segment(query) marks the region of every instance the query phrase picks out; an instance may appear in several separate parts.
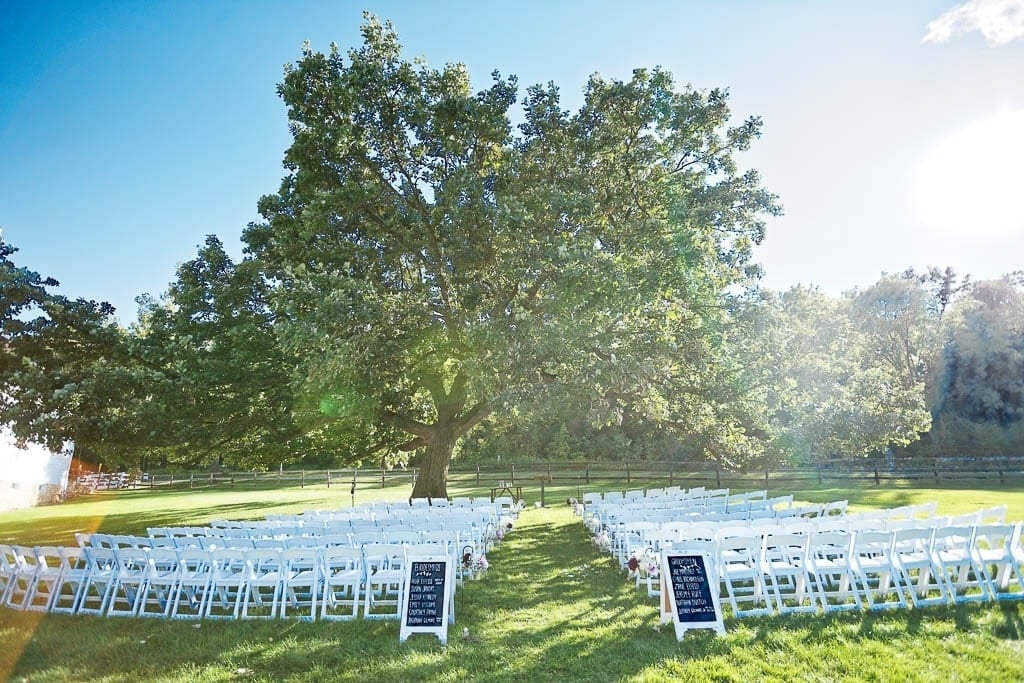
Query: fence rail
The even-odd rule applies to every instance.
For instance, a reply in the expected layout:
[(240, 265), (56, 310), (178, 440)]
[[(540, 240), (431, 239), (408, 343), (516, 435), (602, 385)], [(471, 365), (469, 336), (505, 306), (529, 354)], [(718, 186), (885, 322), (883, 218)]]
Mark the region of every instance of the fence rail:
[[(812, 466), (772, 468), (739, 472), (704, 462), (631, 463), (625, 462), (496, 464), (451, 467), (448, 478), (449, 486), (485, 488), (498, 486), (501, 481), (513, 486), (544, 488), (554, 486), (583, 488), (618, 484), (623, 488), (649, 488), (666, 486), (731, 488), (782, 487), (802, 488), (831, 482), (876, 485), (906, 481), (927, 484), (954, 483), (960, 481), (986, 481), (1000, 485), (1024, 482), (1024, 458), (999, 458), (971, 457), (895, 461), (890, 464), (880, 460), (830, 462)], [(405, 485), (412, 489), (418, 473), (418, 468), (398, 469), (338, 469), (321, 470), (283, 470), (267, 472), (152, 472), (125, 483), (128, 487), (157, 489), (178, 488), (196, 489), (213, 488), (271, 488), (319, 486), (360, 489)]]

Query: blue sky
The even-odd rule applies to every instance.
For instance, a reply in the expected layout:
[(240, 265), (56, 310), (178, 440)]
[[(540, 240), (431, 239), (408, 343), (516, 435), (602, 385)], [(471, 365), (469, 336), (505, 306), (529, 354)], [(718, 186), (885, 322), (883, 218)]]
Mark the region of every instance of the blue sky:
[(728, 87), (736, 120), (754, 114), (764, 117), (764, 135), (740, 161), (761, 171), (767, 187), (781, 196), (787, 214), (770, 222), (766, 241), (757, 252), (769, 288), (812, 283), (833, 294), (876, 281), (881, 272), (946, 265), (981, 280), (1024, 267), (1024, 0), (916, 0), (912, 2), (674, 1), (369, 2), (174, 1), (45, 2), (6, 0), (0, 12), (0, 223), (5, 239), (20, 249), (15, 261), (61, 281), (64, 294), (113, 302), (125, 324), (135, 319), (135, 296), (164, 292), (178, 263), (192, 258), (206, 234), (216, 233), (240, 256), (239, 234), (256, 215), (257, 198), (275, 191), (284, 172), (280, 162), (290, 142), (284, 106), (274, 93), (285, 63), (297, 59), (304, 39), (322, 51), (334, 40), (345, 49), (358, 44), (362, 9), (393, 22), (409, 58), (423, 55), (432, 66), (461, 60), (481, 87), (494, 69), (519, 75), (521, 86), (554, 80), (562, 89), (564, 105), (575, 108), (589, 73), (627, 79), (634, 67), (662, 65), (680, 81), (701, 88)]

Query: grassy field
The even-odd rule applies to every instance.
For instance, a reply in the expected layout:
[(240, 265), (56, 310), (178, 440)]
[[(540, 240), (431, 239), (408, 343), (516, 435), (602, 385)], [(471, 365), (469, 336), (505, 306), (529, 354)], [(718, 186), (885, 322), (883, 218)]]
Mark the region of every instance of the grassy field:
[[(890, 613), (726, 619), (727, 636), (692, 631), (678, 643), (670, 626), (658, 627), (657, 605), (633, 587), (606, 554), (599, 553), (563, 501), (578, 492), (568, 487), (545, 491), (549, 508), (525, 510), (513, 534), (489, 556), (491, 568), (481, 580), (468, 582), (457, 594), (456, 619), (445, 648), (433, 636), (419, 635), (400, 645), (397, 622), (191, 622), (30, 614), (0, 609), (0, 680), (25, 681), (325, 681), (672, 681), (1024, 681), (1024, 603), (931, 608)], [(73, 543), (74, 531), (144, 533), (147, 526), (202, 524), (216, 518), (240, 519), (261, 517), (267, 513), (350, 506), (348, 490), (308, 487), (304, 489), (156, 493), (128, 492), (90, 497), (58, 506), (0, 515), (0, 543)], [(937, 500), (940, 514), (955, 514), (1005, 502), (1010, 519), (1024, 519), (1024, 493), (992, 489), (862, 489), (794, 491), (797, 499), (814, 502), (847, 498), (855, 509)], [(405, 499), (408, 487), (359, 492), (356, 503), (375, 498)], [(481, 495), (481, 490), (452, 490), (452, 495)], [(538, 491), (524, 491), (532, 502)]]

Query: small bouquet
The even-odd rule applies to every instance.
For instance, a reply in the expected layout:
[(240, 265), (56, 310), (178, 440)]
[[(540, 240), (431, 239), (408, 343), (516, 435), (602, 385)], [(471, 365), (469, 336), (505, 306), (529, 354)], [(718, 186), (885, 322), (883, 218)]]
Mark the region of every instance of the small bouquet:
[(463, 569), (469, 573), (475, 579), (489, 568), (489, 563), (484, 553), (477, 553), (467, 552), (463, 554), (462, 561)]

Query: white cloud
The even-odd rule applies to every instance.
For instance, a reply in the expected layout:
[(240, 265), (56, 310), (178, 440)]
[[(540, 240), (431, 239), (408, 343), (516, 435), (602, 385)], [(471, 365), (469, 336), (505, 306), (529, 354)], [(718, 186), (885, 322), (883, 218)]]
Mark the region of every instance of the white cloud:
[(927, 25), (928, 31), (922, 41), (926, 43), (941, 43), (947, 41), (956, 35), (973, 31), (980, 31), (990, 46), (1001, 46), (1024, 36), (1024, 0), (970, 0), (949, 10)]

